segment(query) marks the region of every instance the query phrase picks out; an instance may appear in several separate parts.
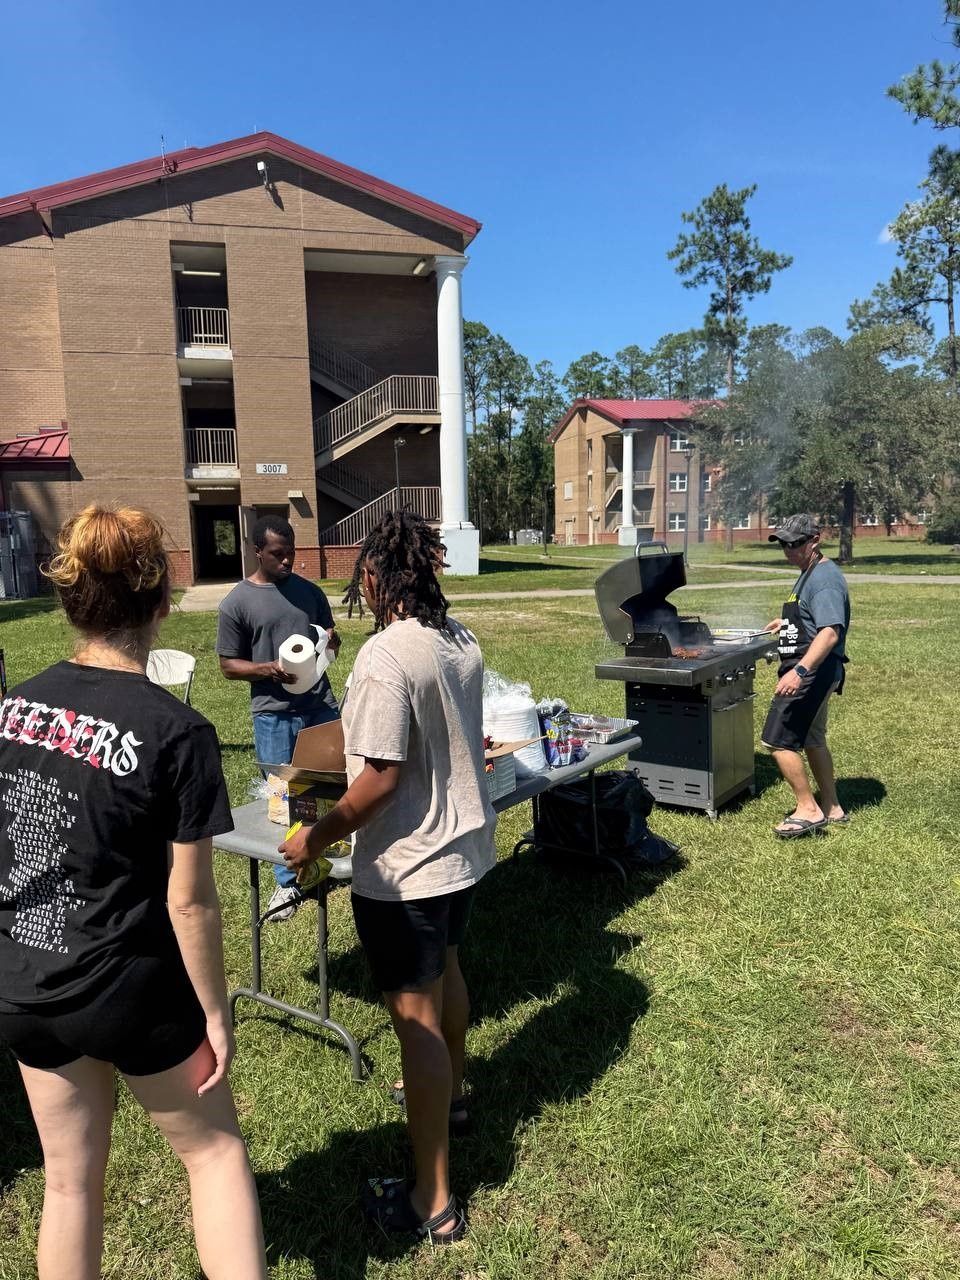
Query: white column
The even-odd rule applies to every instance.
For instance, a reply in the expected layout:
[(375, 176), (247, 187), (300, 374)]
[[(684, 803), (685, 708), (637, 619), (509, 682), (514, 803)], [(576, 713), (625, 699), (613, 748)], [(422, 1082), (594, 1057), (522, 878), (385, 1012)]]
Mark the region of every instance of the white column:
[(634, 428), (624, 428), (622, 431), (623, 443), (622, 476), (622, 519), (618, 539), (619, 545), (635, 545), (637, 541), (637, 531), (633, 520), (634, 500)]
[(439, 256), (434, 259), (438, 291), (437, 316), (439, 409), (441, 418), (440, 436), (441, 534), (447, 549), (448, 572), (475, 576), (479, 570), (479, 533), (468, 519), (467, 458), (461, 276), (468, 259), (462, 256)]

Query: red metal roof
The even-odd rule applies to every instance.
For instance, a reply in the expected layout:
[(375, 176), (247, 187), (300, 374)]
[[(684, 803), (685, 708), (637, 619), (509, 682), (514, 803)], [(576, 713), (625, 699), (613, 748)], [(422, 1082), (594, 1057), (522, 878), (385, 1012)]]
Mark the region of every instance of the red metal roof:
[(469, 243), (483, 225), (473, 219), (267, 131), (200, 148), (192, 147), (56, 184), (0, 198), (0, 218), (34, 209), (42, 212), (143, 184), (258, 154), (272, 154), (421, 215), (462, 232)]
[(70, 461), (69, 432), (65, 431), (45, 432), (36, 436), (20, 437), (11, 441), (0, 442), (0, 465), (11, 462), (65, 462)]
[(547, 436), (551, 443), (557, 439), (566, 425), (579, 410), (585, 407), (589, 408), (621, 426), (631, 422), (646, 421), (682, 420), (688, 418), (700, 408), (720, 402), (711, 400), (648, 399), (636, 400), (593, 399), (577, 399)]

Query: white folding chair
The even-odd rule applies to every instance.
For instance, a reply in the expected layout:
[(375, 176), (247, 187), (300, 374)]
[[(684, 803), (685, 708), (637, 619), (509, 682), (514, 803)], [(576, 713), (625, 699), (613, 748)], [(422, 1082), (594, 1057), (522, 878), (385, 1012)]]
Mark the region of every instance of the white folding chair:
[(146, 675), (150, 681), (168, 688), (183, 686), (183, 701), (188, 705), (190, 701), (190, 692), (197, 660), (188, 653), (172, 649), (156, 649), (149, 652), (146, 668)]

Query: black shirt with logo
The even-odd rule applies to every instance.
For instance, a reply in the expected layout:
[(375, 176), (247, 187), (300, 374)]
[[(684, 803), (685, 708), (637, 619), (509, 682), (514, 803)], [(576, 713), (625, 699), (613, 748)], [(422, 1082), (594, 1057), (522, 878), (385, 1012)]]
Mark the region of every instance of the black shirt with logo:
[(0, 998), (15, 1004), (28, 1005), (89, 992), (112, 978), (116, 964), (136, 956), (169, 956), (178, 948), (167, 911), (168, 842), (188, 843), (229, 831), (233, 827), (215, 730), (204, 717), (140, 674), (61, 662), (10, 691), (0, 704)]

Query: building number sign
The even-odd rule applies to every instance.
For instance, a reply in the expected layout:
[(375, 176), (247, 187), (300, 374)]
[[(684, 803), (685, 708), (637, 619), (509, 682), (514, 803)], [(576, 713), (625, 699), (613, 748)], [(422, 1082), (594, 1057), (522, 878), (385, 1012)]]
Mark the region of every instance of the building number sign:
[(287, 475), (288, 471), (288, 467), (286, 463), (274, 462), (258, 462), (256, 465), (256, 475)]

